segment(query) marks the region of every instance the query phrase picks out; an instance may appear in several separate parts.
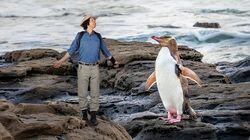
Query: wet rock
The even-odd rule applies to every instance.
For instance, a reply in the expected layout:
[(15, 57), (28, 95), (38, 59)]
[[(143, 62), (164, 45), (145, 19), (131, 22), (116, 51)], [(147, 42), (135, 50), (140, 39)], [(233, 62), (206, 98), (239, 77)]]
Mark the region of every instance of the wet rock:
[(127, 124), (129, 119), (134, 113), (143, 112), (153, 107), (160, 102), (162, 102), (158, 99), (160, 98), (148, 96), (147, 94), (135, 97), (133, 96), (127, 96), (123, 94), (119, 93), (121, 94), (109, 95), (105, 95), (101, 96), (100, 108), (100, 112), (101, 112), (105, 115), (111, 117), (109, 118), (114, 119), (118, 121), (116, 122), (123, 123)]
[(15, 82), (17, 81), (7, 82), (2, 82), (0, 87), (0, 91), (2, 98), (4, 98), (15, 103), (25, 102), (34, 103), (40, 103), (49, 99), (53, 99), (60, 96), (65, 95), (72, 93), (76, 93), (76, 81), (74, 77), (67, 77), (51, 75), (32, 75), (32, 77), (28, 77), (24, 79), (21, 81)]
[(219, 23), (215, 23), (201, 22), (196, 22), (193, 26), (193, 27), (197, 27), (210, 28), (221, 28), (220, 24)]
[(162, 120), (156, 118), (154, 119), (137, 119), (127, 124), (125, 127), (127, 130), (135, 140), (145, 139), (146, 140), (156, 139), (159, 140), (163, 140), (167, 138), (171, 140), (179, 139), (181, 140), (190, 139), (190, 138), (199, 140), (202, 139), (216, 139), (216, 128), (212, 125), (206, 123), (191, 121), (183, 121), (179, 123), (177, 123), (173, 125), (169, 124)]
[(246, 82), (250, 82), (250, 67), (242, 69), (241, 69), (229, 76), (230, 80), (235, 83)]
[(100, 67), (101, 85), (100, 83), (101, 88), (105, 88), (114, 87), (116, 79), (117, 72), (118, 73), (121, 69), (122, 68), (115, 69), (103, 67)]
[(249, 122), (250, 118), (249, 111), (243, 110), (205, 110), (207, 111), (202, 111), (200, 112), (202, 115), (201, 121), (206, 123), (210, 123), (214, 125), (217, 129), (217, 134), (219, 139), (248, 139), (249, 137), (250, 129)]
[(196, 86), (191, 86), (190, 89), (189, 93), (191, 101), (191, 105), (195, 108), (194, 109), (204, 110), (208, 109), (209, 110), (214, 109), (225, 110), (249, 110), (250, 106), (248, 105), (250, 101), (250, 92), (249, 87), (248, 89), (249, 83), (234, 84), (221, 84), (215, 83), (213, 84), (209, 84), (201, 88), (199, 88)]
[(221, 62), (217, 63), (217, 68), (221, 73), (226, 74), (229, 78), (231, 82), (235, 83), (246, 82), (250, 82), (250, 57), (247, 58), (238, 62), (233, 63), (225, 62)]
[(4, 55), (0, 55), (0, 60), (3, 60), (4, 59)]
[[(131, 138), (123, 127), (107, 119), (102, 117), (98, 117), (99, 125), (93, 128), (89, 126), (87, 122), (83, 121), (79, 116), (79, 113), (75, 114), (75, 110), (73, 106), (67, 104), (62, 104), (58, 105), (54, 102), (52, 105), (38, 104), (23, 104), (16, 106), (15, 111), (11, 110), (7, 110), (0, 113), (0, 131), (5, 133), (0, 137), (12, 139), (14, 138), (18, 140), (24, 139), (49, 138), (51, 139), (52, 137), (60, 139), (78, 140), (83, 139), (99, 139), (104, 140), (117, 139), (121, 139), (130, 140)], [(58, 114), (57, 113), (58, 110), (54, 107), (60, 105), (61, 111), (70, 111), (73, 113), (66, 112)], [(67, 109), (71, 106), (71, 109)], [(75, 116), (69, 116), (74, 115)]]

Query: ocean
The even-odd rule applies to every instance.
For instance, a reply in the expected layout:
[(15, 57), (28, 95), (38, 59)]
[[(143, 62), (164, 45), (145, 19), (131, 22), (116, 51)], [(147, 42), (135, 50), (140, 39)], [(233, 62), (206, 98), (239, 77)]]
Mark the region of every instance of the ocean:
[[(101, 33), (103, 37), (117, 39), (123, 41), (137, 41), (157, 43), (149, 37), (153, 35), (159, 36), (166, 35), (170, 35), (176, 38), (178, 44), (186, 45), (199, 51), (204, 55), (203, 62), (214, 63), (223, 61), (234, 62), (249, 57), (250, 53), (250, 0), (182, 0), (116, 0), (26, 0), (0, 0), (0, 56), (9, 51), (36, 48), (49, 48), (64, 52), (69, 47), (77, 32), (82, 30), (79, 24), (84, 14), (90, 14), (98, 16), (96, 31)], [(192, 27), (197, 22), (218, 22), (222, 28), (216, 29)]]

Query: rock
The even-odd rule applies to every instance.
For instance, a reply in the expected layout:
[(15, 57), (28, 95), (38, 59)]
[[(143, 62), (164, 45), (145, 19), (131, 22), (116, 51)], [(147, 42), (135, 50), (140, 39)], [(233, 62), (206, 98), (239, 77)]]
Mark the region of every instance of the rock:
[(51, 57), (47, 57), (36, 60), (33, 60), (21, 62), (16, 65), (16, 66), (21, 67), (31, 67), (31, 71), (30, 74), (35, 73), (43, 74), (60, 75), (73, 75), (73, 65), (71, 63), (67, 62), (63, 63), (61, 67), (57, 69), (55, 68), (53, 68), (53, 64), (56, 59)]
[(217, 65), (217, 69), (222, 73), (227, 75), (229, 78), (231, 82), (236, 83), (246, 82), (250, 82), (250, 57), (249, 57), (245, 59), (234, 63), (222, 62), (215, 64)]
[(197, 27), (210, 28), (221, 28), (220, 24), (219, 23), (215, 23), (201, 22), (196, 22), (193, 26), (193, 27)]
[[(172, 139), (177, 138), (182, 139), (181, 136), (186, 139), (248, 139), (249, 135), (249, 119), (250, 99), (249, 82), (235, 84), (231, 82), (227, 76), (221, 73), (216, 70), (216, 65), (201, 62), (202, 54), (185, 46), (179, 46), (180, 54), (183, 61), (183, 65), (195, 71), (203, 81), (203, 88), (198, 87), (194, 82), (189, 81), (189, 95), (191, 106), (202, 116), (195, 120), (186, 120), (188, 117), (184, 115), (184, 120), (180, 123), (173, 125), (167, 124), (163, 121), (158, 119), (159, 116), (166, 116), (166, 111), (162, 104), (156, 85), (149, 91), (146, 92), (143, 87), (147, 78), (154, 70), (154, 64), (159, 48), (154, 48), (154, 44), (138, 42), (121, 42), (110, 39), (105, 39), (112, 53), (121, 64), (120, 68), (115, 69), (106, 65), (106, 63), (103, 58), (101, 65), (101, 83), (100, 110), (99, 115), (104, 115), (125, 127), (134, 139), (161, 139), (168, 138)], [(110, 137), (120, 139), (124, 138), (125, 133), (116, 131), (116, 128), (108, 127), (113, 124), (99, 116), (98, 120), (102, 122), (99, 127), (95, 129), (85, 126), (86, 122), (79, 122), (78, 113), (79, 109), (76, 84), (77, 85), (76, 77), (71, 75), (72, 65), (66, 62), (61, 69), (53, 69), (52, 66), (55, 57), (47, 57), (14, 63), (9, 66), (9, 72), (18, 67), (20, 68), (29, 67), (22, 78), (3, 80), (0, 77), (0, 98), (8, 100), (19, 105), (15, 106), (7, 102), (0, 102), (0, 121), (13, 138), (28, 139), (26, 135), (30, 137), (29, 139), (55, 139), (68, 139), (72, 138), (81, 139), (83, 135), (90, 139), (107, 138), (106, 133)], [(241, 68), (248, 66), (246, 61), (235, 65), (230, 63), (230, 66)], [(35, 124), (34, 136), (27, 127), (32, 128)], [(35, 105), (30, 103), (48, 103), (45, 105)], [(54, 101), (64, 101), (59, 103)], [(112, 131), (117, 132), (115, 135)], [(121, 133), (123, 137), (119, 137)], [(39, 128), (41, 131), (37, 132)]]
[(79, 140), (86, 139), (93, 140), (91, 139), (101, 140), (105, 140), (114, 139), (114, 140), (118, 139), (124, 140), (122, 139), (128, 140), (132, 140), (131, 136), (127, 133), (125, 129), (119, 125), (108, 120), (104, 118), (101, 119), (98, 119), (99, 123), (97, 127), (93, 129), (93, 128), (88, 127), (84, 127), (82, 130), (76, 129), (70, 133), (66, 135), (66, 139), (74, 139)]
[(47, 135), (41, 135), (39, 136), (35, 136), (31, 138), (27, 138), (27, 140), (58, 140), (58, 139), (57, 135), (55, 138), (55, 136)]
[[(88, 125), (88, 123), (80, 119), (79, 114), (73, 106), (68, 104), (63, 104), (53, 103), (49, 105), (41, 104), (20, 104), (16, 106), (14, 110), (7, 110), (0, 113), (0, 132), (5, 134), (0, 136), (5, 139), (38, 139), (47, 138), (52, 139), (53, 137), (59, 139), (79, 140), (83, 139), (110, 140), (114, 139), (114, 140), (118, 139), (131, 140), (131, 138), (124, 128), (117, 124), (107, 119), (102, 117), (98, 117), (99, 124), (94, 128)], [(57, 114), (58, 110), (56, 108), (60, 107), (61, 113)], [(73, 114), (75, 116), (69, 116)], [(73, 112), (71, 113), (67, 111)]]
[(105, 41), (109, 49), (117, 60), (122, 66), (130, 62), (137, 60), (155, 60), (156, 57), (159, 49), (156, 51), (154, 47), (155, 45), (156, 44), (137, 42), (120, 42), (116, 40), (110, 39), (105, 39)]
[(4, 59), (4, 55), (0, 55), (0, 60), (3, 60)]
[(185, 139), (189, 138), (200, 139), (222, 139), (231, 137), (234, 139), (238, 138), (243, 139), (248, 139), (250, 129), (248, 123), (250, 120), (249, 116), (250, 90), (248, 89), (249, 83), (233, 84), (226, 84), (208, 79), (209, 83), (200, 88), (196, 85), (190, 85), (189, 97), (191, 101), (191, 106), (203, 116), (197, 120), (191, 121), (183, 120), (182, 122), (175, 125), (170, 125), (161, 120), (157, 119), (160, 116), (166, 116), (166, 112), (158, 96), (158, 93), (147, 93), (135, 95), (116, 94), (120, 98), (114, 98), (115, 94), (107, 95), (103, 95), (102, 99), (101, 106), (101, 110), (105, 115), (110, 117), (120, 124), (122, 124), (133, 138), (134, 139), (150, 139), (154, 138), (159, 139), (164, 139), (167, 137), (170, 139)]
[(222, 138), (226, 139), (230, 138), (231, 139), (247, 139), (249, 138), (250, 128), (249, 124), (250, 116), (249, 118), (250, 114), (249, 111), (243, 110), (205, 110), (207, 111), (202, 111), (199, 113), (203, 115), (202, 116), (201, 121), (207, 123), (209, 123), (208, 122), (212, 124), (217, 128), (217, 132), (218, 138)]
[(25, 67), (11, 66), (7, 66), (9, 67), (4, 67), (0, 68), (0, 76), (1, 80), (10, 79), (17, 78), (21, 78), (26, 76), (29, 71), (31, 71), (31, 67)]
[(33, 75), (32, 77), (28, 77), (18, 82), (15, 81), (11, 82), (2, 82), (0, 88), (0, 92), (3, 97), (4, 98), (13, 102), (16, 103), (24, 102), (29, 103), (40, 103), (49, 99), (51, 99), (59, 97), (63, 95), (71, 94), (75, 94), (76, 96), (76, 82), (75, 77), (68, 76), (68, 77), (59, 76), (53, 75)]
[(14, 140), (14, 139), (10, 134), (0, 122), (0, 139), (3, 140)]
[(129, 63), (124, 66), (123, 70), (122, 70), (116, 74), (116, 77), (115, 88), (126, 91), (130, 90), (134, 87), (136, 87), (140, 85), (141, 83), (146, 81), (148, 75), (149, 76), (154, 70), (154, 61), (135, 61), (130, 63)]
[[(230, 83), (227, 76), (223, 75), (223, 74), (218, 72), (216, 69), (216, 65), (204, 63), (203, 62), (199, 62), (186, 60), (187, 61), (183, 61), (183, 65), (191, 69), (196, 73), (197, 73), (199, 77), (200, 77), (204, 84), (209, 83)], [(191, 81), (189, 79), (189, 84), (196, 84)]]
[(100, 67), (100, 76), (101, 82), (100, 84), (101, 88), (105, 88), (114, 87), (116, 79), (117, 72), (118, 73), (121, 69), (122, 68), (116, 69), (107, 68), (103, 67)]
[(43, 58), (35, 60), (31, 60), (17, 63), (18, 64), (8, 66), (6, 67), (1, 67), (0, 70), (0, 81), (3, 80), (9, 80), (17, 78), (22, 78), (29, 75), (39, 73), (39, 74), (43, 74), (68, 75), (73, 75), (74, 71), (73, 70), (73, 66), (71, 63), (67, 62), (64, 63), (61, 67), (57, 69), (53, 68), (53, 63), (56, 59), (55, 58), (47, 57), (45, 58)]
[(238, 70), (238, 71), (229, 76), (230, 80), (235, 83), (246, 82), (250, 82), (250, 67), (247, 68)]
[(206, 123), (191, 121), (185, 121), (185, 120), (179, 123), (177, 123), (173, 125), (169, 124), (162, 120), (158, 119), (141, 119), (139, 118), (127, 124), (125, 127), (131, 135), (132, 136), (134, 140), (139, 140), (141, 139), (146, 140), (150, 140), (154, 139), (161, 140), (168, 139), (173, 140), (177, 140), (175, 139), (181, 140), (190, 139), (190, 138), (199, 140), (202, 139), (216, 139), (216, 128), (212, 125)]
[[(132, 61), (149, 60), (153, 60), (153, 62), (156, 58), (160, 49), (159, 47), (155, 48), (155, 46), (158, 46), (158, 44), (154, 44), (142, 42), (134, 42), (136, 41), (130, 42), (121, 42), (111, 39), (105, 39), (105, 41), (107, 44), (107, 45), (114, 56), (118, 61), (121, 65), (123, 65), (127, 64)], [(178, 46), (180, 53), (180, 57), (185, 60), (190, 60), (199, 61), (202, 59), (203, 55), (199, 52), (193, 49), (187, 47), (187, 46), (180, 45)]]
[[(10, 52), (5, 54), (5, 62), (18, 62), (6, 67), (0, 67), (0, 78), (5, 80), (11, 78), (11, 79), (16, 78), (22, 78), (26, 76), (34, 73), (45, 74), (70, 75), (75, 75), (76, 71), (73, 69), (73, 65), (68, 62), (65, 63), (58, 69), (53, 68), (53, 64), (56, 59), (61, 57), (66, 53), (64, 52), (60, 53), (54, 50), (48, 49), (33, 49), (29, 50), (22, 50)], [(155, 49), (156, 44), (147, 43), (139, 42), (120, 42), (115, 40), (109, 39), (105, 39), (105, 41), (108, 45), (109, 48), (116, 59), (117, 59), (121, 66), (127, 65), (129, 63), (135, 61), (155, 60), (157, 55), (160, 48)], [(180, 53), (180, 57), (185, 60), (201, 61), (203, 55), (195, 50), (187, 47), (188, 46), (179, 46)], [(115, 75), (118, 71), (113, 69), (111, 74), (110, 72), (110, 68), (105, 65), (106, 61), (102, 56), (101, 64), (104, 68), (104, 72), (108, 77), (104, 81), (102, 85), (107, 84), (103, 87), (112, 86), (112, 87), (116, 84), (114, 79)]]
[(250, 97), (249, 92), (250, 94), (250, 89), (248, 89), (249, 83), (233, 84), (221, 84), (216, 83), (212, 84), (209, 84), (201, 88), (199, 88), (196, 86), (191, 86), (190, 89), (189, 94), (191, 101), (191, 105), (197, 110), (209, 110), (213, 109), (224, 110), (249, 110), (250, 108), (248, 104), (250, 101)]
[(59, 54), (60, 53), (56, 51), (51, 49), (32, 49), (28, 50), (20, 50), (6, 53), (4, 57), (6, 62), (18, 62), (31, 60), (38, 59), (46, 57), (57, 57)]
[[(154, 61), (135, 61), (125, 65), (123, 69), (116, 74), (115, 88), (122, 90), (129, 91), (135, 88), (135, 87), (139, 87), (144, 81), (145, 83), (147, 79), (154, 70)], [(197, 73), (203, 81), (204, 83), (215, 82), (225, 83), (229, 83), (228, 79), (222, 74), (218, 72), (215, 68), (217, 66), (210, 64), (206, 64), (201, 62), (186, 60), (187, 61), (183, 61), (183, 65), (191, 69)], [(190, 84), (196, 84), (194, 83), (190, 81)]]
[(203, 55), (199, 52), (193, 49), (188, 47), (189, 46), (180, 45), (179, 44), (178, 49), (180, 53), (180, 58), (184, 60), (198, 61), (201, 62), (201, 60), (203, 57)]
[(5, 100), (0, 99), (0, 111), (4, 111), (9, 110), (14, 108), (14, 105), (11, 103)]
[(126, 124), (131, 121), (131, 117), (133, 114), (137, 114), (137, 113), (146, 111), (155, 106), (160, 102), (161, 102), (158, 97), (154, 97), (148, 96), (147, 95), (134, 97), (128, 96), (114, 95), (110, 96), (106, 95), (108, 96), (103, 96), (101, 97), (100, 108), (100, 112), (101, 112), (105, 115), (111, 117), (109, 118), (114, 119), (120, 124)]

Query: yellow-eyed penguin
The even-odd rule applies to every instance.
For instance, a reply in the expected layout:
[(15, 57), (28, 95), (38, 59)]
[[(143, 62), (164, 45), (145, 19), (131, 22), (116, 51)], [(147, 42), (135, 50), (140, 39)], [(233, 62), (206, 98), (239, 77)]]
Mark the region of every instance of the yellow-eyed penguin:
[[(171, 123), (179, 122), (181, 120), (181, 116), (183, 113), (183, 101), (184, 103), (183, 91), (179, 75), (179, 74), (196, 82), (197, 84), (201, 86), (201, 81), (197, 74), (191, 70), (187, 68), (180, 65), (178, 65), (179, 57), (180, 56), (176, 55), (176, 50), (169, 44), (173, 38), (167, 36), (165, 37), (158, 37), (154, 36), (151, 38), (161, 43), (164, 38), (165, 44), (165, 46), (160, 46), (162, 47), (157, 57), (155, 65), (155, 72), (152, 73), (148, 79), (145, 87), (147, 90), (155, 83), (157, 83), (158, 90), (162, 101), (165, 108), (168, 112), (167, 119), (163, 119)], [(176, 116), (178, 117), (174, 118), (174, 114), (178, 115)], [(178, 70), (181, 72), (178, 74)]]

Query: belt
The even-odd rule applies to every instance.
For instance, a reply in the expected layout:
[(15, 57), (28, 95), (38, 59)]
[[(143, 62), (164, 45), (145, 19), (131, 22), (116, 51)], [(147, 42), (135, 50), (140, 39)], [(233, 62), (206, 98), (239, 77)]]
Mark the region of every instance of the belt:
[(100, 64), (98, 62), (92, 63), (87, 63), (79, 61), (78, 63), (82, 65), (93, 66)]

